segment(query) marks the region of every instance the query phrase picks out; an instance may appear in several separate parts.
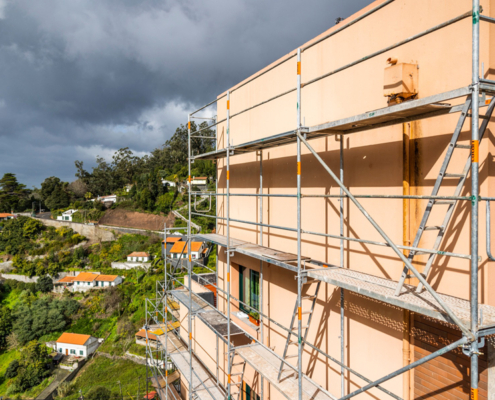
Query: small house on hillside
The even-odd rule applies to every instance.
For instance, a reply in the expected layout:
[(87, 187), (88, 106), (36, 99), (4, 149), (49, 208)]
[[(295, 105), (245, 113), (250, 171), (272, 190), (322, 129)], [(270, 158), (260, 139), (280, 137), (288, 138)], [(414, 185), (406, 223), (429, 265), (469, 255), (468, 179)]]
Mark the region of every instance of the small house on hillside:
[(127, 261), (130, 262), (146, 262), (150, 261), (151, 258), (149, 253), (145, 252), (133, 252), (127, 256)]
[(15, 217), (13, 214), (7, 213), (0, 213), (0, 221), (2, 221), (12, 219)]
[[(135, 334), (135, 338), (136, 344), (146, 346), (146, 333), (145, 329), (141, 329)], [(152, 333), (152, 331), (148, 331), (148, 338), (150, 346), (156, 348), (158, 339), (156, 334)]]
[(72, 279), (73, 283), (73, 291), (86, 291), (91, 289), (100, 288), (104, 288), (118, 285), (122, 283), (122, 277), (115, 275), (102, 275), (98, 273), (88, 272), (82, 272)]
[[(186, 246), (186, 242), (182, 241), (177, 241), (172, 247), (170, 251), (170, 258), (177, 259), (181, 258), (183, 259), (187, 259), (188, 250), (188, 246)], [(192, 259), (198, 259), (202, 257), (202, 254), (205, 247), (204, 242), (192, 242), (191, 247), (191, 255)], [(181, 256), (182, 253), (182, 258)]]
[(64, 212), (63, 212), (61, 216), (57, 216), (57, 220), (67, 221), (72, 222), (73, 216), (78, 210), (71, 209)]
[(165, 250), (165, 245), (168, 254), (175, 243), (183, 240), (183, 236), (181, 235), (173, 235), (171, 236), (167, 236), (167, 238), (166, 239), (162, 241), (162, 252), (166, 251)]
[(176, 182), (168, 180), (162, 179), (162, 181), (161, 181), (163, 186), (176, 187)]
[(89, 335), (80, 334), (72, 333), (64, 333), (57, 339), (56, 344), (57, 352), (66, 355), (70, 355), (80, 357), (87, 357), (93, 353), (98, 347), (99, 343), (98, 339)]
[(206, 190), (207, 188), (208, 181), (208, 177), (193, 177), (191, 182), (193, 187), (197, 186), (196, 187), (201, 190)]
[(102, 288), (107, 287), (116, 286), (122, 283), (122, 279), (120, 276), (116, 275), (98, 275), (98, 276), (95, 281), (96, 283), (96, 287)]
[(62, 293), (63, 291), (67, 289), (67, 290), (71, 291), (74, 284), (74, 279), (77, 277), (73, 276), (66, 276), (61, 279), (53, 283), (54, 286), (53, 291), (58, 293)]

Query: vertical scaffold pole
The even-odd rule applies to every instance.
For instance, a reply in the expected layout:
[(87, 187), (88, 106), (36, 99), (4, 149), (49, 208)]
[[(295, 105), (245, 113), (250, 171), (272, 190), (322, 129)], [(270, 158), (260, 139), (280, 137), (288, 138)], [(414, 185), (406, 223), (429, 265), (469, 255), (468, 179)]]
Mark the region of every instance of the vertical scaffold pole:
[[(340, 288), (340, 336), (341, 358), (341, 396), (345, 396), (345, 370), (344, 366), (345, 360), (345, 339), (344, 335), (345, 311), (344, 307), (345, 303), (344, 289)], [(344, 200), (342, 187), (340, 190), (340, 235), (344, 237)], [(343, 148), (344, 135), (340, 135), (340, 178), (341, 182), (344, 182), (344, 171)], [(341, 239), (340, 244), (340, 267), (344, 269), (344, 239)]]
[(188, 273), (189, 277), (188, 281), (189, 299), (188, 326), (189, 337), (188, 341), (189, 347), (190, 371), (189, 376), (189, 399), (192, 400), (193, 394), (193, 374), (192, 343), (192, 273), (191, 250), (191, 193), (192, 189), (191, 170), (191, 114), (188, 117), (188, 179), (189, 183), (188, 188), (188, 214), (187, 237), (187, 242), (186, 242), (188, 258)]
[(148, 397), (149, 386), (148, 383), (149, 378), (148, 377), (148, 369), (150, 364), (148, 360), (148, 351), (149, 353), (148, 344), (148, 319), (147, 306), (147, 302), (145, 299), (145, 327), (146, 347), (146, 396)]
[[(260, 261), (260, 271), (259, 294), (260, 328), (261, 344), (264, 344), (264, 323), (262, 315), (263, 315), (263, 261)], [(260, 154), (260, 169), (259, 208), (259, 223), (262, 224), (263, 222), (263, 196), (261, 196), (263, 193), (263, 152), (261, 149)], [(260, 385), (260, 396), (261, 400), (265, 399), (264, 398), (264, 378), (261, 374)], [(259, 243), (261, 247), (263, 244), (263, 228), (260, 224), (259, 239)]]
[[(226, 210), (225, 208), (226, 216), (226, 258), (227, 280), (227, 314), (228, 324), (227, 341), (228, 353), (227, 351), (228, 369), (227, 394), (229, 400), (231, 399), (231, 326), (230, 315), (231, 311), (230, 286), (230, 214), (230, 137), (230, 91), (227, 91), (227, 98), (226, 123), (227, 152), (226, 159)], [(243, 389), (240, 385), (239, 390)]]
[(479, 51), (480, 29), (479, 24), (480, 0), (473, 0), (472, 21), (472, 101), (471, 109), (472, 111), (471, 138), (471, 171), (472, 185), (471, 192), (472, 196), (471, 221), (471, 269), (470, 274), (471, 282), (471, 297), (470, 301), (471, 315), (471, 331), (475, 337), (471, 344), (471, 400), (478, 400), (478, 382), (479, 378), (478, 363), (478, 342), (477, 338), (478, 324), (478, 212), (479, 206), (478, 202), (479, 190)]
[[(301, 294), (302, 290), (301, 263), (301, 142), (299, 136), (297, 138), (297, 266), (298, 270), (297, 283), (298, 322), (298, 399), (302, 400), (302, 353), (303, 349), (302, 338), (302, 309)], [(298, 47), (297, 54), (297, 129), (300, 130), (301, 126), (301, 49)]]
[(166, 224), (165, 222), (164, 237), (164, 287), (163, 291), (164, 305), (164, 314), (163, 318), (165, 333), (165, 341), (164, 352), (165, 356), (163, 360), (165, 364), (165, 376), (166, 380), (165, 385), (165, 393), (166, 391), (165, 399), (168, 400), (168, 353), (168, 296), (167, 257), (167, 233)]

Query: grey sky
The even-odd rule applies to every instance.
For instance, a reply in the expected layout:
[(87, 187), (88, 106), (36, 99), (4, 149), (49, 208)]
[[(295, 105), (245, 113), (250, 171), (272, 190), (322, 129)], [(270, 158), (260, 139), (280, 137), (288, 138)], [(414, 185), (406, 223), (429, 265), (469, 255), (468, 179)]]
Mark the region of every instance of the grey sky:
[(109, 159), (115, 150), (128, 146), (138, 155), (142, 155), (162, 145), (173, 133), (178, 125), (187, 121), (187, 113), (303, 43), (334, 25), (335, 18), (348, 16), (371, 2), (367, 0), (182, 0), (0, 0), (0, 174), (12, 172), (29, 187), (40, 184), (47, 176), (57, 176), (66, 181), (74, 180), (74, 159), (84, 160), (87, 169), (93, 166), (96, 154)]

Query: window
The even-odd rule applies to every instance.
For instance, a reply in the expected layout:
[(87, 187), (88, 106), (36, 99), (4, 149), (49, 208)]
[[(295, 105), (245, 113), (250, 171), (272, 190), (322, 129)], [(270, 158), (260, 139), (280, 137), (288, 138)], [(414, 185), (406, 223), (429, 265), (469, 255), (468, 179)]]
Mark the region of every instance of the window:
[(83, 355), (83, 350), (80, 350), (79, 353), (82, 357)]
[(251, 388), (247, 383), (243, 382), (244, 389), (242, 392), (242, 400), (260, 400), (260, 397), (254, 392), (253, 392)]
[(62, 353), (63, 351), (63, 349), (61, 348), (59, 348), (59, 352)]
[(86, 283), (89, 285), (90, 285), (90, 282)]
[[(239, 266), (239, 299), (248, 305), (252, 307), (257, 310), (259, 310), (259, 272), (245, 268), (246, 267)], [(253, 310), (241, 304), (240, 307), (241, 310), (247, 313), (253, 311)]]
[(70, 352), (70, 354), (74, 354), (75, 355), (76, 354), (76, 350), (75, 349), (71, 349)]

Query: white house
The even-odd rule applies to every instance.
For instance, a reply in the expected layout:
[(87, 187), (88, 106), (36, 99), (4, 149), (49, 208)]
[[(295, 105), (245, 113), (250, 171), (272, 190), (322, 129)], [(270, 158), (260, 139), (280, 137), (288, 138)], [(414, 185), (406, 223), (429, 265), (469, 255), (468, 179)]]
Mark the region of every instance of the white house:
[(56, 340), (56, 346), (57, 352), (65, 355), (79, 357), (86, 357), (92, 354), (97, 348), (99, 344), (98, 339), (89, 335), (80, 334), (72, 333), (64, 333)]
[(146, 262), (150, 261), (151, 258), (149, 253), (143, 252), (133, 252), (127, 256), (127, 261), (130, 262)]
[(206, 177), (193, 177), (191, 182), (192, 184), (192, 186), (196, 186), (201, 189), (205, 189), (207, 188), (208, 178)]
[(102, 275), (98, 273), (86, 272), (81, 272), (80, 274), (72, 278), (74, 292), (79, 291), (86, 291), (91, 289), (100, 288), (104, 288), (118, 285), (122, 283), (122, 277), (115, 275)]
[(68, 221), (72, 222), (73, 214), (77, 212), (78, 210), (71, 209), (62, 213), (62, 215), (57, 217), (57, 220)]
[(9, 213), (0, 213), (0, 221), (12, 219), (14, 218), (14, 215)]
[(102, 196), (98, 196), (97, 201), (101, 201), (103, 203), (116, 203), (117, 201), (117, 195), (113, 194), (112, 195)]
[(121, 277), (117, 275), (98, 275), (98, 276), (95, 281), (96, 283), (96, 287), (101, 288), (107, 287), (116, 286), (122, 283), (122, 277)]
[[(185, 242), (181, 241), (177, 241), (170, 250), (170, 258), (177, 259), (181, 258), (185, 260), (187, 259), (188, 249)], [(199, 259), (202, 255), (205, 246), (203, 242), (192, 242), (191, 249), (191, 255), (192, 259)]]
[(176, 182), (168, 180), (162, 179), (162, 184), (163, 186), (167, 186), (168, 185), (170, 187), (176, 187)]

